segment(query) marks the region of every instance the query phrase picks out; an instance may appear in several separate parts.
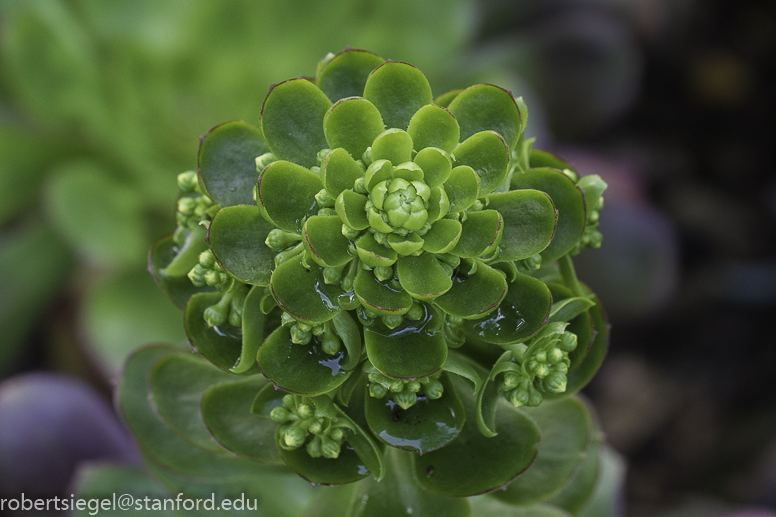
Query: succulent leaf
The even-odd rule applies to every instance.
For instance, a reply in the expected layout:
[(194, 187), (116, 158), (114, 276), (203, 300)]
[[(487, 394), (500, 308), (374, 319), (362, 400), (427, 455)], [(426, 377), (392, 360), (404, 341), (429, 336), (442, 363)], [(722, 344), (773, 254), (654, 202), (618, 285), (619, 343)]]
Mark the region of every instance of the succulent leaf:
[(369, 100), (379, 109), (388, 128), (407, 129), (412, 116), (422, 107), (433, 102), (431, 87), (422, 72), (413, 66), (402, 62), (388, 61), (373, 70), (367, 79), (364, 89), (364, 97)]

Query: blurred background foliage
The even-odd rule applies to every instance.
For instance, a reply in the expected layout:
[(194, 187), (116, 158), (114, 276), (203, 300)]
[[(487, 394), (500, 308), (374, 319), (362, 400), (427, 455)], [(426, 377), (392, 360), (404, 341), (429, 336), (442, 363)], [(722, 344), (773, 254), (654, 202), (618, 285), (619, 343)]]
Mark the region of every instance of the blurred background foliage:
[[(94, 459), (137, 461), (136, 452), (106, 404), (125, 355), (147, 342), (185, 343), (181, 313), (160, 293), (145, 270), (146, 252), (153, 240), (173, 229), (177, 173), (196, 167), (198, 137), (220, 122), (239, 118), (257, 124), (261, 104), (270, 84), (313, 71), (319, 58), (348, 46), (373, 50), (384, 57), (413, 63), (427, 74), (436, 94), (477, 82), (494, 82), (526, 97), (530, 112), (529, 132), (538, 137), (537, 147), (560, 154), (583, 174), (600, 174), (609, 184), (601, 226), (605, 246), (577, 258), (579, 273), (601, 296), (614, 326), (610, 357), (587, 392), (597, 406), (610, 443), (628, 458), (628, 516), (742, 515), (751, 506), (776, 508), (776, 393), (772, 382), (776, 355), (772, 327), (776, 296), (776, 181), (770, 163), (776, 132), (776, 4), (768, 0), (345, 0), (306, 1), (188, 0), (0, 0), (0, 496), (44, 486), (47, 494), (63, 493), (77, 464)], [(48, 484), (39, 482), (49, 463), (8, 451), (38, 451), (51, 457), (52, 440), (62, 452)], [(90, 448), (72, 434), (74, 413), (95, 429)], [(50, 434), (30, 432), (48, 426)]]

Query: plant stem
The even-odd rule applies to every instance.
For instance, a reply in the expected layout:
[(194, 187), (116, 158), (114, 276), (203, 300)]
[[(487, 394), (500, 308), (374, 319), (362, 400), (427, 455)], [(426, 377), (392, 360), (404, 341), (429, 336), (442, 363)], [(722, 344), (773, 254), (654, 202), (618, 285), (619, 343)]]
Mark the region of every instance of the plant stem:
[(583, 290), (578, 280), (571, 257), (568, 255), (564, 255), (558, 259), (559, 270), (566, 286), (570, 288), (574, 295), (579, 296), (583, 296)]

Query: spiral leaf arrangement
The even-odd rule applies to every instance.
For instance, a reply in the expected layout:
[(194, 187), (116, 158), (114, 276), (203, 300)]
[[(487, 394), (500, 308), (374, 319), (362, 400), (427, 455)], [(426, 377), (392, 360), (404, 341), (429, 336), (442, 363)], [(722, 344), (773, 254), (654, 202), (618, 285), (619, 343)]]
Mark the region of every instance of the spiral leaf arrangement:
[[(559, 497), (555, 504), (572, 512), (576, 499), (563, 500), (561, 488), (574, 481), (585, 451), (597, 459), (598, 434), (585, 404), (573, 395), (592, 379), (606, 352), (608, 330), (599, 301), (576, 277), (570, 256), (602, 243), (596, 227), (606, 185), (597, 175), (580, 177), (566, 162), (534, 148), (523, 135), (528, 113), (523, 100), (496, 86), (483, 84), (433, 97), (427, 78), (410, 64), (385, 60), (370, 52), (350, 49), (322, 59), (314, 78), (296, 78), (273, 86), (264, 101), (259, 128), (241, 121), (221, 123), (200, 140), (198, 170), (179, 175), (178, 228), (152, 248), (148, 266), (163, 291), (184, 310), (187, 336), (200, 357), (151, 348), (137, 353), (129, 363), (152, 366), (149, 385), (161, 419), (178, 435), (215, 454), (230, 454), (264, 464), (283, 464), (312, 483), (341, 485), (373, 477), (349, 496), (384, 493), (385, 478), (413, 484), (413, 497), (450, 515), (460, 515), (468, 501), (442, 497), (476, 495), (509, 486), (497, 496), (510, 504), (527, 504)], [(557, 427), (573, 429), (578, 450), (561, 465), (553, 464), (552, 449), (568, 447), (569, 440), (555, 439)], [(182, 389), (202, 398), (193, 419), (170, 399)], [(187, 385), (183, 373), (197, 372)]]

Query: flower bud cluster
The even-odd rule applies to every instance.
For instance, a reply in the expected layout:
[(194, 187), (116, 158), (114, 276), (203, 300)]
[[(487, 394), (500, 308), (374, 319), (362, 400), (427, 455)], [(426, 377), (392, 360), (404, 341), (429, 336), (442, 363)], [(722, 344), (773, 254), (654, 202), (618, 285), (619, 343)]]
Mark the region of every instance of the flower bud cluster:
[(418, 396), (424, 396), (429, 399), (436, 400), (443, 396), (444, 388), (439, 379), (441, 372), (420, 379), (412, 380), (397, 379), (386, 376), (377, 370), (372, 364), (367, 361), (364, 366), (364, 371), (368, 373), (368, 390), (371, 397), (380, 399), (389, 394), (394, 403), (406, 410), (415, 405), (418, 400)]
[(296, 320), (292, 315), (284, 310), (281, 316), (281, 325), (289, 328), (292, 342), (296, 344), (307, 345), (315, 338), (316, 342), (319, 343), (323, 351), (330, 355), (334, 355), (338, 353), (342, 346), (342, 342), (335, 329), (331, 321), (312, 325)]
[(577, 182), (577, 186), (585, 192), (588, 205), (587, 221), (582, 236), (570, 253), (572, 255), (576, 255), (586, 248), (600, 248), (603, 238), (602, 234), (597, 229), (601, 210), (603, 209), (604, 201), (602, 194), (608, 185), (597, 175), (590, 175), (582, 178)]
[[(375, 324), (378, 320), (389, 329), (395, 329), (407, 320), (414, 321), (419, 321), (425, 317), (426, 312), (421, 302), (414, 301), (408, 312), (403, 315), (394, 314), (390, 315), (380, 315), (362, 306), (358, 307), (356, 312), (360, 322), (365, 327), (370, 327)], [(390, 283), (394, 288), (399, 289), (398, 281), (393, 281)]]
[(209, 222), (220, 207), (214, 203), (209, 197), (203, 194), (198, 182), (197, 172), (193, 171), (188, 171), (178, 175), (178, 187), (182, 194), (177, 203), (176, 221), (178, 226), (174, 234), (174, 240), (177, 244), (182, 245), (189, 231), (193, 229), (203, 221)]
[(278, 266), (282, 263), (304, 252), (304, 247), (301, 234), (285, 231), (277, 228), (269, 232), (265, 242), (268, 247), (277, 252), (274, 258), (275, 266)]
[(188, 272), (188, 277), (195, 287), (214, 287), (223, 294), (221, 300), (216, 304), (205, 309), (203, 317), (210, 327), (222, 325), (227, 321), (232, 325), (238, 327), (242, 326), (242, 319), (243, 305), (248, 292), (248, 286), (234, 279), (218, 262), (210, 249), (200, 254), (198, 263)]
[(287, 450), (294, 450), (306, 445), (306, 449), (309, 455), (314, 458), (321, 457), (335, 459), (339, 456), (346, 432), (351, 426), (343, 419), (339, 418), (333, 402), (328, 396), (308, 397), (296, 394), (288, 394), (283, 397), (281, 405), (274, 408), (270, 413), (271, 419), (280, 424), (277, 433), (277, 442), (280, 447)]
[(501, 388), (506, 399), (516, 407), (525, 406), (537, 407), (543, 401), (542, 393), (563, 393), (566, 389), (568, 372), (570, 364), (569, 353), (577, 347), (577, 335), (564, 329), (568, 323), (552, 323), (547, 325), (547, 329), (531, 340), (529, 345), (520, 345), (512, 353), (513, 362), (502, 368), (500, 374)]
[(231, 275), (223, 269), (223, 268), (217, 261), (211, 250), (208, 249), (200, 254), (198, 263), (189, 271), (188, 276), (194, 286), (199, 287), (205, 287), (209, 286), (214, 287), (221, 291), (228, 291), (234, 281)]

